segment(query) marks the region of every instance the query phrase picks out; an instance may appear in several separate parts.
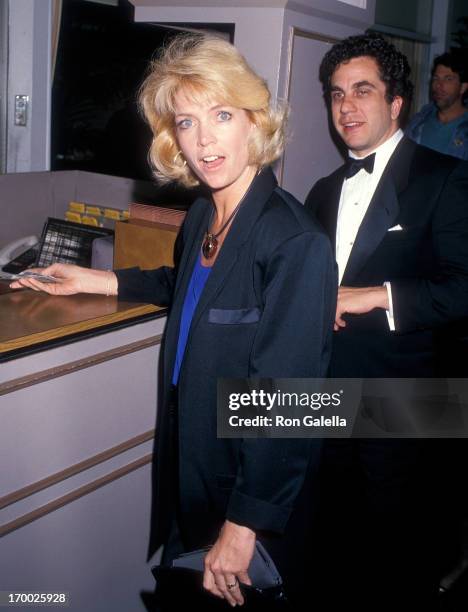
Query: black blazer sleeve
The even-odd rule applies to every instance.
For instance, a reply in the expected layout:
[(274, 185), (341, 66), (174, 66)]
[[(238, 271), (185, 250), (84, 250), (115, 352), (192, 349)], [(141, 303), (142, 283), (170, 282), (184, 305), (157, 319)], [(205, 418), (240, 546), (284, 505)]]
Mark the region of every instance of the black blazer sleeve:
[(114, 271), (118, 280), (118, 296), (121, 300), (153, 303), (160, 306), (170, 306), (175, 282), (175, 269), (170, 267), (163, 267), (153, 270), (143, 270), (136, 267)]
[[(307, 232), (287, 240), (272, 254), (266, 271), (263, 297), (264, 308), (253, 350), (250, 378), (272, 377), (323, 377), (326, 373), (330, 355), (332, 327), (334, 318), (337, 280), (329, 242), (324, 234)], [(268, 530), (281, 533), (285, 527), (295, 499), (301, 488), (311, 456), (312, 446), (318, 453), (319, 441), (304, 439), (244, 439), (240, 449), (240, 463), (237, 481), (230, 498), (226, 518), (236, 523), (248, 526), (253, 529)]]
[(178, 266), (183, 248), (184, 238), (184, 231), (182, 227), (177, 237), (174, 247), (174, 255), (175, 267), (164, 266), (153, 270), (142, 270), (138, 267), (116, 270), (115, 271), (118, 281), (118, 297), (122, 300), (153, 303), (160, 306), (170, 306), (172, 302), (172, 298), (174, 289)]
[(302, 233), (283, 242), (270, 257), (265, 273), (263, 295), (263, 310), (251, 357), (249, 377), (325, 377), (328, 365), (335, 308), (337, 278), (329, 240), (322, 231)]

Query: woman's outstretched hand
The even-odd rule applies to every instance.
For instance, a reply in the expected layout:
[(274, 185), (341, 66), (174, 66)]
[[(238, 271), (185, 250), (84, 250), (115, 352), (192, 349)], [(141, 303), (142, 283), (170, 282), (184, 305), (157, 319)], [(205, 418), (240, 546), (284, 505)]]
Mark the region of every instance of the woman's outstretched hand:
[(96, 270), (68, 264), (55, 263), (45, 268), (36, 268), (28, 270), (28, 272), (34, 272), (54, 277), (58, 281), (54, 282), (43, 282), (33, 278), (27, 277), (15, 280), (10, 284), (10, 288), (16, 289), (23, 288), (28, 288), (38, 291), (42, 291), (52, 295), (70, 295), (78, 293), (89, 293), (109, 295), (117, 295), (117, 291), (118, 283), (116, 275), (111, 271)]
[(251, 581), (248, 574), (248, 569), (254, 553), (256, 538), (255, 532), (248, 528), (226, 520), (220, 532), (218, 539), (205, 557), (205, 567), (203, 584), (206, 589), (218, 597), (226, 599), (231, 606), (241, 605), (245, 602), (239, 586), (239, 582), (250, 585)]

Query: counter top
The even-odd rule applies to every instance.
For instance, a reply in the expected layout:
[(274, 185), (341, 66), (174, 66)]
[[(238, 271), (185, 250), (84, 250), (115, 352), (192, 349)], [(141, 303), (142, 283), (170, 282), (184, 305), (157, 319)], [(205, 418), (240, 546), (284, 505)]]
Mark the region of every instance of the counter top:
[(46, 343), (120, 323), (124, 323), (144, 316), (161, 314), (166, 311), (151, 304), (143, 304), (118, 301), (116, 297), (109, 296), (81, 294), (72, 296), (53, 296), (31, 290), (9, 290), (8, 285), (0, 282), (0, 357), (5, 357), (11, 352), (16, 352), (21, 349), (30, 349)]

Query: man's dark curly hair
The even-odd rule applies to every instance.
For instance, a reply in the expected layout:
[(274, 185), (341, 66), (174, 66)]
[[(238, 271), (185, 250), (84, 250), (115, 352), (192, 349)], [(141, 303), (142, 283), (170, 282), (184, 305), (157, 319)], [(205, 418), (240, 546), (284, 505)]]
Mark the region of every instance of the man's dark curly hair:
[(468, 82), (468, 72), (464, 57), (460, 54), (455, 52), (447, 52), (443, 54), (438, 56), (434, 60), (431, 72), (432, 77), (438, 65), (442, 65), (449, 68), (454, 72), (458, 74), (461, 82)]
[[(433, 62), (431, 73), (431, 77), (433, 77), (436, 70), (437, 66), (442, 65), (451, 69), (453, 72), (458, 74), (461, 83), (468, 83), (468, 73), (467, 60), (460, 51), (452, 50), (436, 57)], [(468, 89), (462, 96), (462, 101), (465, 105), (468, 100)]]
[(380, 35), (376, 33), (369, 32), (362, 35), (351, 36), (335, 44), (325, 55), (320, 66), (319, 76), (326, 99), (330, 98), (330, 84), (333, 73), (340, 64), (345, 63), (354, 58), (366, 56), (374, 58), (377, 63), (381, 80), (386, 84), (386, 99), (390, 104), (396, 96), (402, 96), (405, 106), (409, 106), (412, 97), (413, 85), (409, 78), (410, 68), (406, 56), (400, 52)]

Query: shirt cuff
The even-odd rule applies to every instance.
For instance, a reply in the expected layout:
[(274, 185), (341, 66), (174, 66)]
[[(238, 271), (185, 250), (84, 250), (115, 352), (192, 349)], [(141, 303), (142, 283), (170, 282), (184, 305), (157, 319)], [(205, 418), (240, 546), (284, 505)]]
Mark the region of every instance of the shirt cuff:
[(391, 331), (395, 331), (395, 326), (393, 310), (393, 305), (391, 287), (391, 283), (389, 282), (384, 282), (384, 286), (386, 287), (387, 291), (389, 306), (389, 308), (386, 312), (389, 328)]

